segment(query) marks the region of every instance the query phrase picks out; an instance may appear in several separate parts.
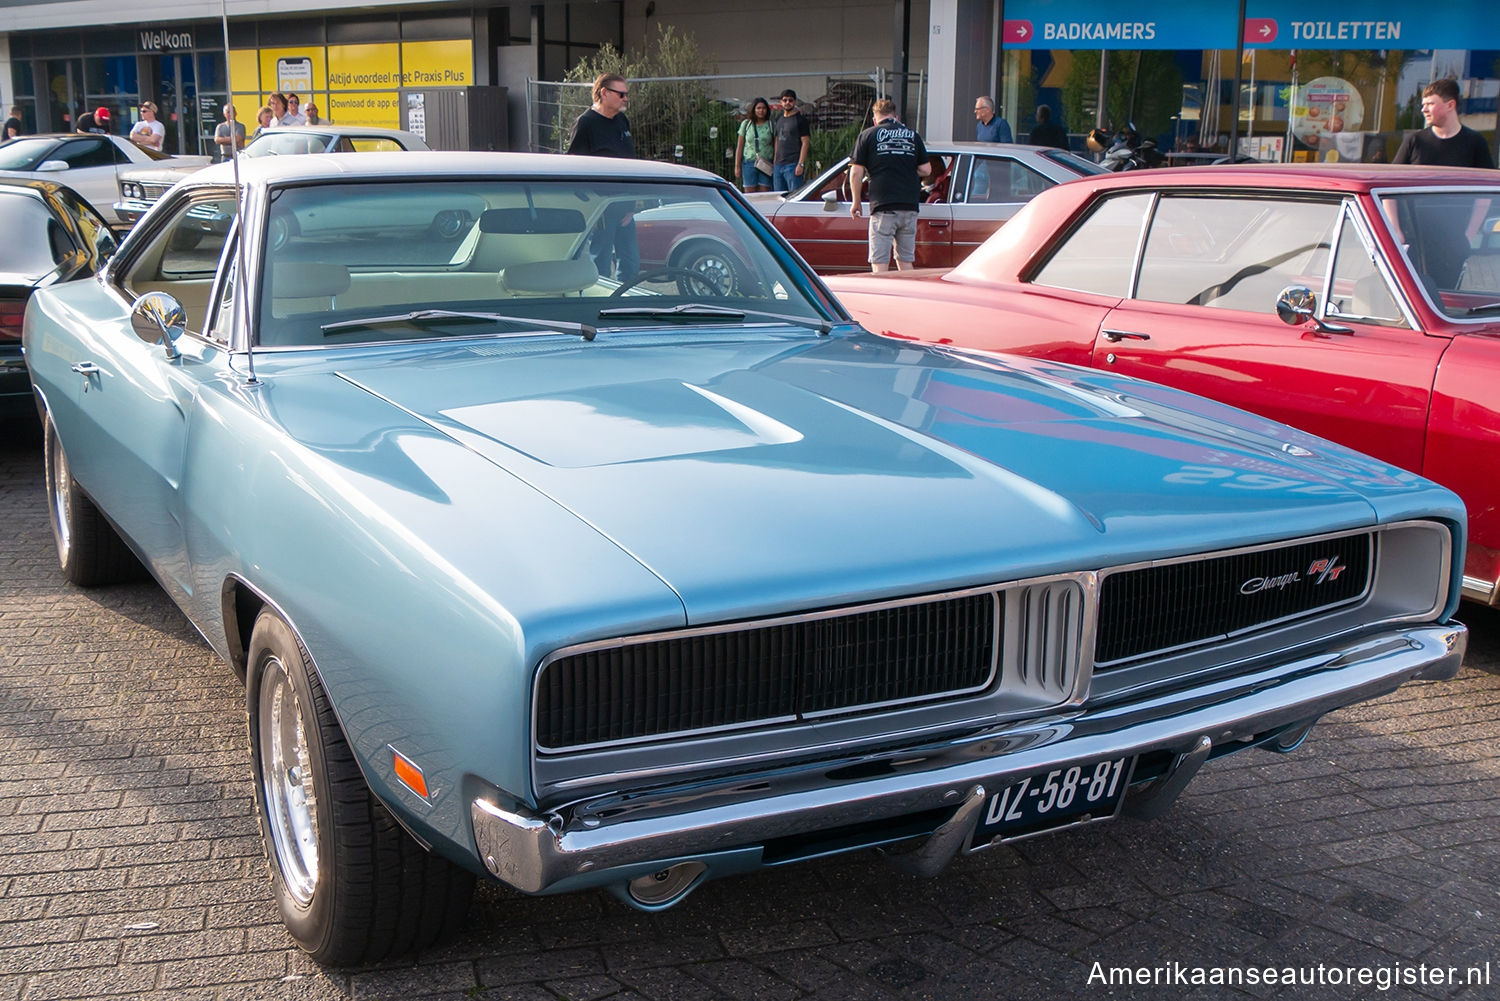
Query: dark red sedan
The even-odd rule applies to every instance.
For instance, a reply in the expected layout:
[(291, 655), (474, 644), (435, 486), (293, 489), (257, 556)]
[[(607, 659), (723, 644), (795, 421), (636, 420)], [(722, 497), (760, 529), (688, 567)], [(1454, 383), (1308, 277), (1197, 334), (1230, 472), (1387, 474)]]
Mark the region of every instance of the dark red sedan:
[[(830, 279), (829, 284), (853, 314), (872, 330), (899, 337), (1040, 356), (1137, 376), (1205, 395), (1302, 428), (1428, 476), (1459, 492), (1469, 508), (1470, 533), (1463, 585), (1466, 598), (1500, 605), (1500, 238), (1500, 171), (1375, 165), (1240, 165), (1124, 173), (1078, 181), (1044, 190), (965, 262), (951, 270)], [(1273, 491), (1279, 484), (1264, 478), (1227, 487)]]
[[(1038, 193), (1075, 178), (1105, 173), (1102, 167), (1075, 154), (1058, 149), (1017, 144), (956, 142), (926, 144), (932, 171), (926, 185), (925, 203), (920, 206), (916, 247), (916, 267), (947, 267), (961, 262)], [(868, 272), (868, 219), (850, 217), (849, 160), (846, 156), (790, 194), (756, 193), (747, 197), (818, 273)]]

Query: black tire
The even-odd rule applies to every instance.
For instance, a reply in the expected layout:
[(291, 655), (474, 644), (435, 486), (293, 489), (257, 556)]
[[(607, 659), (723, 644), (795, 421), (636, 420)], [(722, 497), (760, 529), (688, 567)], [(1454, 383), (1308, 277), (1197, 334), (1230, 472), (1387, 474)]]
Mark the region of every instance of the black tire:
[(138, 578), (143, 572), (141, 564), (72, 477), (68, 460), (50, 416), (44, 418), (44, 457), (49, 516), (60, 565), (64, 575), (70, 582), (87, 588)]
[[(361, 965), (424, 947), (458, 930), (466, 917), (476, 880), (472, 873), (424, 850), (401, 827), (367, 787), (302, 644), (279, 615), (267, 609), (258, 614), (248, 650), (247, 700), (252, 769), (257, 810), (279, 912), (294, 941), (317, 962), (337, 966)], [(280, 767), (290, 760), (307, 761), (308, 775), (297, 775), (297, 767)]]
[[(719, 294), (725, 297), (744, 294), (744, 267), (732, 252), (715, 244), (700, 241), (691, 244), (678, 253), (673, 263), (677, 267), (703, 276), (719, 289)], [(682, 288), (679, 279), (679, 290), (684, 295), (692, 295), (690, 291)]]

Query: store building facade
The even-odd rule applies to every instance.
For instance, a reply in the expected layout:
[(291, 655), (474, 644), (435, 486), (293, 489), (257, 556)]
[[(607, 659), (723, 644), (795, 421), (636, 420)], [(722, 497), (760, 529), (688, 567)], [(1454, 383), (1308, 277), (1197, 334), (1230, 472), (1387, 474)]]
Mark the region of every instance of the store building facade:
[[(934, 140), (973, 138), (973, 98), (988, 93), (1021, 140), (1034, 125), (1036, 107), (1044, 103), (1076, 139), (1095, 126), (1133, 124), (1165, 149), (1188, 154), (1238, 150), (1271, 160), (1388, 159), (1406, 132), (1421, 127), (1420, 89), (1435, 78), (1450, 76), (1460, 82), (1462, 119), (1495, 146), (1500, 84), (1500, 6), (1493, 0), (1364, 0), (1357, 12), (1332, 0), (1137, 0), (1126, 7), (1108, 0), (747, 0), (709, 6), (692, 0), (609, 0), (535, 4), (318, 0), (314, 11), (280, 0), (228, 0), (229, 29), (187, 0), (147, 4), (132, 0), (23, 0), (0, 7), (0, 103), (21, 105), (27, 130), (67, 129), (85, 109), (110, 107), (116, 132), (128, 129), (144, 99), (161, 105), (171, 152), (204, 152), (223, 103), (232, 97), (242, 120), (253, 127), (255, 112), (272, 90), (296, 91), (335, 122), (401, 127), (420, 92), (507, 88), (508, 120), (466, 141), (472, 148), (525, 147), (525, 81), (555, 79), (602, 45), (638, 47), (660, 26), (690, 32), (723, 73), (794, 73), (800, 68), (884, 66), (924, 76), (920, 100), (925, 133)], [(774, 93), (780, 83), (739, 84)]]
[(1437, 78), (1452, 77), (1459, 83), (1461, 119), (1495, 146), (1497, 101), (1500, 97), (1500, 6), (1492, 0), (1445, 0), (1440, 4), (1403, 0), (1364, 0), (1354, 7), (1334, 0), (1215, 0), (1136, 0), (1128, 5), (1098, 0), (932, 0), (930, 53), (934, 102), (950, 95), (953, 105), (929, 109), (935, 136), (947, 125), (954, 139), (972, 136), (971, 95), (995, 91), (1001, 112), (1023, 137), (1034, 124), (1036, 107), (1044, 103), (1075, 137), (1098, 125), (1119, 127), (1130, 122), (1168, 151), (1243, 152), (1265, 159), (1378, 161), (1392, 156), (1405, 133), (1424, 126), (1419, 108), (1422, 88)]
[[(322, 0), (314, 11), (294, 3), (228, 3), (228, 30), (220, 18), (203, 18), (204, 7), (93, 0), (43, 1), (0, 7), (6, 30), (0, 37), (1, 104), (20, 106), (26, 132), (71, 130), (82, 112), (108, 107), (114, 132), (127, 132), (144, 100), (155, 101), (167, 130), (165, 150), (176, 153), (207, 153), (224, 104), (232, 101), (241, 121), (254, 131), (257, 111), (272, 92), (297, 93), (304, 105), (314, 101), (323, 118), (342, 124), (406, 127), (415, 94), (494, 88), (509, 89), (512, 115), (524, 97), (526, 78), (558, 72), (608, 41), (618, 47), (623, 36), (620, 2), (569, 4), (350, 3)], [(507, 122), (487, 122), (464, 144), (466, 148), (506, 148)], [(193, 18), (175, 18), (191, 9)]]

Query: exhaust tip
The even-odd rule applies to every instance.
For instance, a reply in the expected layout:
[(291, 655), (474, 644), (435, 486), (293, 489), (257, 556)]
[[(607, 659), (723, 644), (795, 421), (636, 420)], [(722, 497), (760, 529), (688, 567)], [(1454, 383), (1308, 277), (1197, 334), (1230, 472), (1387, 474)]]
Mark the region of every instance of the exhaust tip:
[(702, 862), (690, 861), (678, 863), (651, 874), (635, 878), (627, 883), (627, 891), (632, 901), (644, 907), (658, 908), (675, 902), (692, 889), (708, 868)]

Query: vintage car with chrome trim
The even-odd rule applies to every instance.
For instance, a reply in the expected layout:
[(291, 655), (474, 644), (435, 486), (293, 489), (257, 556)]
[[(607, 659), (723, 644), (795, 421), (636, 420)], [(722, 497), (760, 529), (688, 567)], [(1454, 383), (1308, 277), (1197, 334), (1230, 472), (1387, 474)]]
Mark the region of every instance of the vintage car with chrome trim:
[[(64, 576), (85, 586), (147, 568), (245, 684), (255, 794), (278, 908), (296, 943), (323, 963), (363, 963), (433, 941), (462, 922), (477, 877), (537, 895), (602, 887), (643, 910), (667, 908), (712, 877), (873, 847), (906, 872), (933, 874), (962, 853), (1067, 827), (1164, 810), (1206, 760), (1251, 748), (1292, 751), (1326, 712), (1459, 670), (1468, 634), (1455, 620), (1466, 515), (1456, 495), (1420, 477), (1242, 411), (1141, 381), (1053, 363), (893, 341), (860, 329), (785, 241), (725, 180), (677, 165), (517, 154), (413, 153), (263, 158), (205, 169), (169, 192), (130, 234), (98, 279), (39, 291), (26, 313), (24, 338), (43, 422), (51, 520)], [(732, 286), (671, 264), (623, 275), (613, 259), (633, 212), (676, 207), (744, 250), (743, 272)], [(221, 234), (197, 223), (225, 212), (234, 220)]]
[(1255, 412), (1353, 447), (1450, 487), (1464, 499), (1471, 519), (1464, 571), (1464, 595), (1483, 604), (1500, 605), (1500, 336), (1500, 177), (1494, 170), (1358, 164), (1247, 165), (1128, 172), (1083, 180), (1043, 192), (971, 258), (950, 271), (907, 272), (893, 278), (841, 277), (829, 283), (839, 298), (868, 329), (902, 338), (1049, 358), (1157, 381)]
[[(317, 126), (281, 126), (263, 129), (255, 133), (239, 156), (250, 158), (342, 152), (384, 152), (426, 150), (430, 148), (422, 137), (408, 131), (368, 126), (336, 126), (327, 123)], [(111, 207), (122, 224), (134, 225), (164, 193), (180, 180), (202, 168), (203, 164), (169, 164), (128, 170), (120, 174), (118, 181), (118, 199)]]

